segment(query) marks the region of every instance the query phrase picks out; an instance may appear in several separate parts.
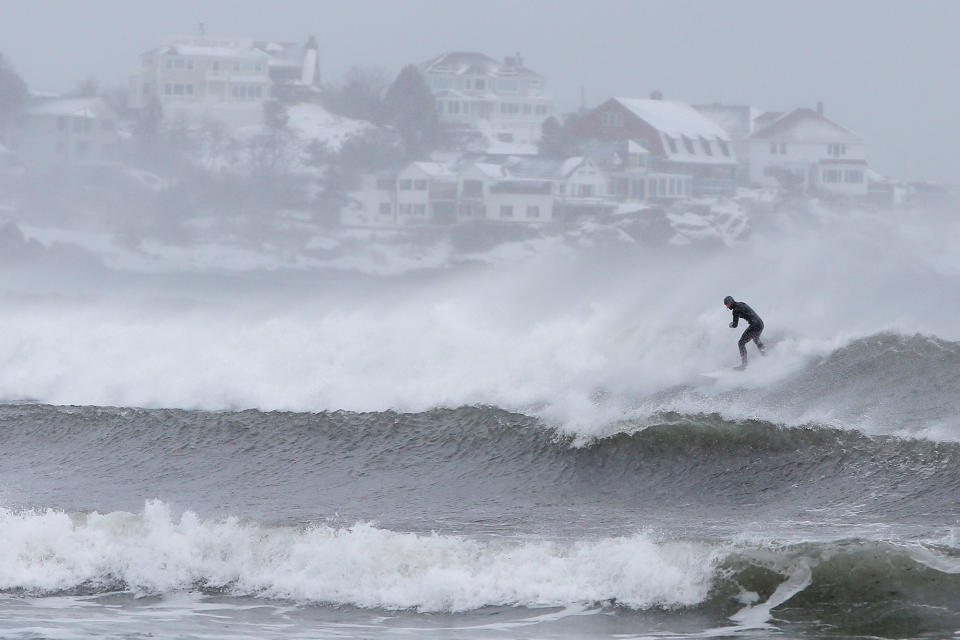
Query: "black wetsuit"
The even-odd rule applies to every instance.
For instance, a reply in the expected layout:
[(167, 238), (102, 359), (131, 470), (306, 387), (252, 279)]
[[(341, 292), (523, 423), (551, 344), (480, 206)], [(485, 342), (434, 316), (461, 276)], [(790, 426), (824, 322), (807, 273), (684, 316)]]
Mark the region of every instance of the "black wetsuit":
[(733, 314), (733, 321), (731, 325), (734, 328), (738, 326), (739, 319), (744, 319), (749, 325), (740, 338), (738, 345), (742, 361), (742, 366), (746, 367), (748, 358), (747, 359), (746, 345), (750, 340), (754, 341), (762, 354), (764, 350), (764, 346), (760, 340), (760, 336), (764, 328), (763, 321), (755, 311), (748, 305), (745, 302), (735, 301), (730, 308)]

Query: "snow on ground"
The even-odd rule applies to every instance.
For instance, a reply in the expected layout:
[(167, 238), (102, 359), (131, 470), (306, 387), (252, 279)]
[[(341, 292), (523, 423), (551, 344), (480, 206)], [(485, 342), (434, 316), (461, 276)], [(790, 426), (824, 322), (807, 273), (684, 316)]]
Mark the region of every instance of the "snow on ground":
[(350, 119), (330, 113), (320, 105), (308, 103), (301, 103), (291, 106), (287, 109), (288, 119), (288, 128), (295, 133), (298, 138), (308, 144), (314, 141), (322, 142), (332, 151), (338, 151), (346, 140), (374, 127), (370, 122)]

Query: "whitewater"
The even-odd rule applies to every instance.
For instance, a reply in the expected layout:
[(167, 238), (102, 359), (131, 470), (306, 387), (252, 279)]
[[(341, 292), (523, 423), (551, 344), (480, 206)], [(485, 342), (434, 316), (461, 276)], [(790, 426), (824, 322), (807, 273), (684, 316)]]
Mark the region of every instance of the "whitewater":
[[(943, 210), (861, 211), (785, 210), (754, 216), (752, 234), (734, 245), (646, 246), (588, 228), (561, 237), (544, 235), (419, 268), (349, 268), (129, 271), (60, 249), (28, 260), (0, 259), (0, 449), (0, 637), (436, 638), (785, 637), (945, 637), (960, 629), (960, 284), (960, 216)], [(727, 371), (740, 361), (723, 296), (746, 300), (764, 318), (769, 356), (752, 355), (747, 372)]]

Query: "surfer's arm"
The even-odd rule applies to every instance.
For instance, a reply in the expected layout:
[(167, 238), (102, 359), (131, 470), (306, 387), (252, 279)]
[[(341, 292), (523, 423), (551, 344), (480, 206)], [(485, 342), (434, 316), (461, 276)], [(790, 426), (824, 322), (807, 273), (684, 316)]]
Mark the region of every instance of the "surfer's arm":
[(733, 311), (733, 319), (729, 326), (732, 328), (736, 328), (738, 326), (739, 316), (738, 312), (737, 311)]

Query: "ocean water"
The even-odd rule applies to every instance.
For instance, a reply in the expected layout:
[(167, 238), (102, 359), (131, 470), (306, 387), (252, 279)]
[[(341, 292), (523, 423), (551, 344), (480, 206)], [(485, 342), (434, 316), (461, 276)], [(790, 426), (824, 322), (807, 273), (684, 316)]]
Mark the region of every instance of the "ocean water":
[[(914, 215), (853, 213), (759, 220), (753, 238), (737, 247), (651, 249), (583, 241), (538, 245), (437, 269), (373, 276), (345, 271), (134, 274), (82, 264), (6, 262), (0, 274), (0, 638), (947, 638), (960, 634), (960, 260), (953, 246), (960, 233), (957, 216), (917, 211)], [(770, 353), (737, 373), (736, 337), (721, 301), (727, 293), (746, 300), (764, 316)]]

